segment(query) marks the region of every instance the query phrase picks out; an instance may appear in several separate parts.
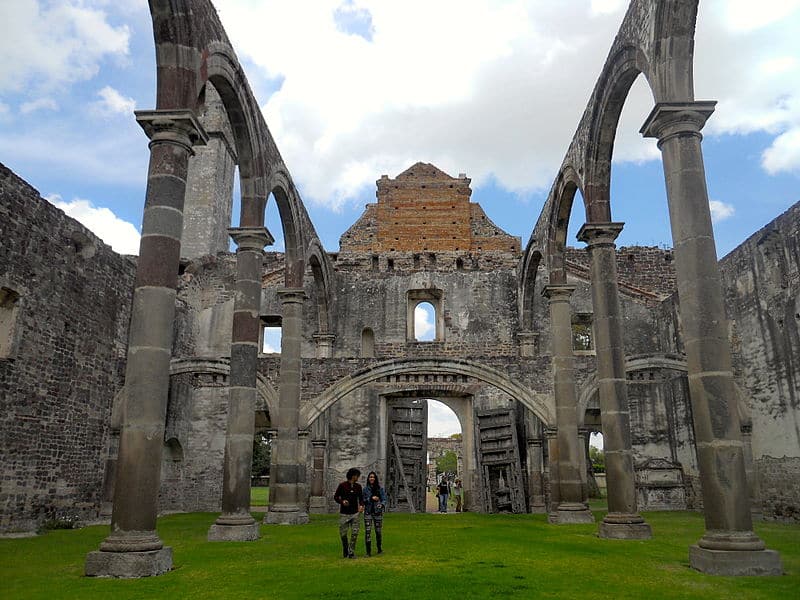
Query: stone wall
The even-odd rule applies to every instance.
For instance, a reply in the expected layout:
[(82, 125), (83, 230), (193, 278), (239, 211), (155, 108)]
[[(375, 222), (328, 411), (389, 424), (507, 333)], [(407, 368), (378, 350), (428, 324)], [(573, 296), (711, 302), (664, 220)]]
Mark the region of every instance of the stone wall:
[(762, 503), (761, 509), (765, 517), (800, 520), (800, 475), (797, 470), (800, 459), (800, 202), (760, 230), (720, 261), (726, 295), (726, 304), (731, 325), (736, 380), (743, 395), (742, 419), (744, 426), (752, 426), (752, 452), (756, 467), (756, 483)]
[(34, 529), (46, 519), (77, 517), (84, 519), (96, 518), (100, 509), (109, 439), (111, 406), (124, 374), (127, 333), (135, 267), (134, 259), (116, 254), (87, 229), (42, 198), (37, 191), (0, 164), (0, 288), (16, 295), (6, 347), (0, 357), (0, 531)]

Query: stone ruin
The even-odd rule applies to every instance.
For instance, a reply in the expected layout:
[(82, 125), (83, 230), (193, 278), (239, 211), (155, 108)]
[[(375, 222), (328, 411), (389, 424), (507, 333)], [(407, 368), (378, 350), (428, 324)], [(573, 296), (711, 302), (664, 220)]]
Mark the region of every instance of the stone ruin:
[[(586, 502), (591, 479), (587, 453), (590, 432), (604, 434), (609, 511), (597, 529), (602, 538), (644, 539), (652, 535), (639, 510), (697, 509), (705, 512), (706, 533), (690, 550), (690, 565), (709, 574), (780, 574), (780, 558), (752, 532), (752, 517), (800, 520), (800, 203), (717, 262), (701, 152), (701, 130), (715, 103), (693, 98), (692, 63), (697, 0), (633, 0), (527, 244), (496, 227), (471, 197), (470, 179), (421, 162), (377, 182), (377, 200), (341, 238), (338, 253), (324, 250), (213, 7), (208, 0), (152, 0), (151, 5), (158, 65), (157, 109), (135, 113), (150, 141), (151, 157), (139, 257), (120, 256), (0, 165), (0, 320), (1, 464), (0, 531), (32, 530), (47, 518), (111, 519), (111, 533), (86, 562), (87, 575), (129, 577), (156, 575), (171, 569), (172, 554), (156, 534), (156, 516), (167, 511), (218, 511), (209, 540), (254, 540), (260, 529), (249, 510), (253, 434), (268, 431), (273, 438), (269, 523), (303, 524), (311, 512), (331, 512), (331, 493), (350, 465), (378, 472), (387, 484), (392, 510), (418, 511), (425, 503), (428, 398), (440, 400), (457, 414), (463, 433), (460, 465), (469, 511), (545, 512), (554, 525), (594, 521)], [(643, 73), (657, 101), (641, 132), (657, 139), (662, 153), (675, 249), (614, 246), (623, 224), (610, 221), (610, 165), (617, 121), (629, 87)], [(567, 222), (577, 190), (584, 198), (586, 221), (579, 234), (587, 249), (567, 247)], [(273, 240), (263, 223), (268, 197), (277, 203), (287, 251), (264, 252)], [(418, 342), (413, 317), (415, 306), (427, 302), (434, 308), (435, 338)], [(238, 166), (242, 193), (239, 226), (230, 228), (234, 167)], [(261, 338), (266, 327), (281, 327), (281, 352), (265, 355)], [(228, 253), (228, 235), (238, 249)]]

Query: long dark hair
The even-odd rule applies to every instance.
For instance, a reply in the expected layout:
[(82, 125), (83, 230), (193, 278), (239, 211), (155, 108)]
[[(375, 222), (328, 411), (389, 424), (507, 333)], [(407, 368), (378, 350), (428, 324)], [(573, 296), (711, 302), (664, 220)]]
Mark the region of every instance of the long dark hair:
[[(372, 495), (379, 495), (380, 490), (381, 488), (379, 478), (376, 472), (370, 471), (367, 476), (365, 486), (369, 488)], [(370, 475), (374, 475), (375, 479), (374, 484), (370, 484), (369, 481)]]

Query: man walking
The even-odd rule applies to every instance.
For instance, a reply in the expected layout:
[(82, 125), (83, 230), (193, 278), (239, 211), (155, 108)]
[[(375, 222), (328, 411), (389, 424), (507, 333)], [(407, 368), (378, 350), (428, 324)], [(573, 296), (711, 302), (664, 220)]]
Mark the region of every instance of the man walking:
[(347, 480), (339, 484), (334, 495), (334, 499), (340, 506), (339, 530), (344, 558), (355, 558), (354, 552), (360, 527), (359, 515), (364, 511), (364, 504), (362, 487), (357, 482), (360, 476), (360, 470), (356, 468), (350, 468), (346, 474)]
[(438, 486), (439, 508), (439, 513), (447, 513), (447, 504), (450, 493), (450, 486), (448, 481), (446, 475), (443, 475), (441, 480)]

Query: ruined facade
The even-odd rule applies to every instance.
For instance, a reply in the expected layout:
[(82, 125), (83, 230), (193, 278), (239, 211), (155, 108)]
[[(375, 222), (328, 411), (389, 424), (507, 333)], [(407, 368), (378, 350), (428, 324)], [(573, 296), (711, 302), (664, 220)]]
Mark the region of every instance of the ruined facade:
[[(155, 530), (158, 511), (221, 510), (209, 540), (256, 540), (259, 526), (248, 511), (253, 432), (269, 430), (274, 439), (268, 523), (301, 524), (311, 512), (329, 512), (332, 491), (350, 465), (379, 472), (388, 487), (391, 509), (417, 511), (425, 504), (427, 398), (444, 401), (461, 420), (466, 508), (479, 511), (546, 512), (554, 524), (593, 520), (585, 501), (591, 481), (586, 453), (589, 433), (604, 432), (610, 510), (599, 527), (600, 537), (645, 538), (652, 534), (639, 509), (705, 509), (707, 532), (691, 550), (691, 566), (711, 573), (760, 574), (780, 572), (780, 560), (752, 533), (751, 506), (768, 518), (797, 519), (800, 490), (798, 424), (800, 265), (797, 205), (717, 264), (702, 165), (700, 132), (714, 105), (693, 98), (691, 72), (696, 1), (633, 0), (532, 235), (525, 245), (495, 226), (471, 196), (470, 181), (421, 162), (377, 181), (377, 200), (341, 238), (339, 252), (324, 251), (210, 1), (151, 2), (159, 72), (156, 110), (136, 113), (151, 144), (142, 244), (138, 260), (118, 256), (6, 169), (1, 172), (0, 387), (4, 407), (0, 528), (25, 529), (74, 509), (87, 519), (111, 513), (112, 533), (87, 559), (87, 574), (125, 577), (160, 574), (173, 562)], [(676, 250), (614, 247), (623, 224), (610, 221), (610, 164), (617, 121), (630, 84), (643, 72), (657, 102), (642, 131), (660, 139)], [(565, 231), (577, 190), (585, 200), (586, 222), (579, 235), (589, 249), (568, 248)], [(273, 239), (263, 224), (267, 199), (278, 204), (287, 252), (263, 252)], [(418, 341), (413, 310), (422, 302), (434, 307), (434, 340)], [(281, 352), (263, 355), (260, 334), (269, 325), (282, 328)], [(234, 165), (240, 167), (242, 211), (230, 230)], [(235, 242), (236, 254), (227, 253), (226, 234)]]

